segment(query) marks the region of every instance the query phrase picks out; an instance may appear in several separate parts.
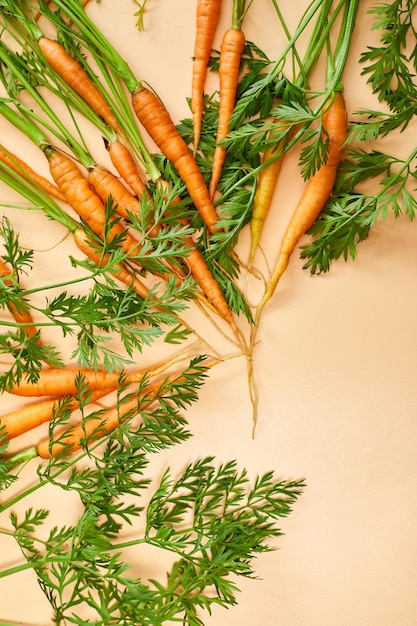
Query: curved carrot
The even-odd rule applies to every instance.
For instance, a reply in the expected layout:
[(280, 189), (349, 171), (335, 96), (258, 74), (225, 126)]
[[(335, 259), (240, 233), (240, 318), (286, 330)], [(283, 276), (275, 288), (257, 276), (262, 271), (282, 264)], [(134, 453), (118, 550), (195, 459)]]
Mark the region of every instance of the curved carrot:
[(203, 111), (204, 91), (207, 69), (216, 30), (219, 22), (222, 0), (197, 0), (196, 23), (196, 32), (194, 50), (192, 81), (191, 108), (193, 116), (194, 138), (194, 154), (196, 151), (200, 140)]
[(226, 154), (226, 149), (218, 143), (228, 135), (230, 119), (235, 105), (241, 59), (246, 43), (246, 39), (242, 30), (235, 28), (230, 28), (224, 34), (221, 46), (220, 55), (219, 75), (220, 85), (220, 94), (216, 145), (213, 159), (212, 172), (209, 188), (211, 198), (214, 197), (221, 175)]
[(272, 296), (279, 281), (287, 267), (291, 256), (299, 240), (314, 223), (328, 199), (333, 188), (338, 168), (343, 152), (343, 146), (347, 137), (347, 116), (344, 98), (340, 92), (336, 92), (329, 107), (322, 117), (322, 128), (328, 135), (329, 143), (327, 159), (309, 180), (288, 225), (283, 237), (276, 264), (269, 281), (263, 297), (258, 307), (258, 314)]
[(174, 165), (187, 188), (190, 196), (210, 232), (215, 232), (218, 217), (201, 172), (195, 160), (186, 143), (177, 130), (168, 112), (156, 94), (145, 87), (141, 86), (132, 93), (132, 103), (137, 117), (155, 143), (165, 156)]
[[(15, 438), (51, 420), (56, 412), (57, 402), (57, 398), (35, 403), (0, 416), (0, 427), (4, 428), (3, 432), (8, 440)], [(91, 394), (88, 403), (94, 402), (114, 390), (112, 389), (95, 390)], [(68, 401), (65, 405), (67, 410), (74, 411), (79, 407), (79, 401), (74, 397), (69, 396)]]
[(17, 173), (30, 182), (33, 181), (39, 185), (44, 191), (56, 199), (61, 201), (65, 201), (65, 197), (56, 186), (33, 170), (32, 168), (18, 157), (7, 150), (4, 147), (0, 146), (0, 160), (9, 167), (13, 169)]
[(102, 119), (114, 130), (119, 133), (120, 131), (117, 121), (110, 108), (106, 100), (98, 89), (78, 62), (68, 54), (61, 44), (47, 37), (41, 37), (38, 42), (41, 49), (47, 62), (76, 93), (81, 96)]
[[(18, 307), (12, 303), (8, 303), (8, 308), (14, 319), (17, 323), (23, 326), (25, 332), (28, 337), (33, 337), (37, 332), (31, 313), (26, 302), (22, 301), (21, 306)], [(0, 257), (0, 276), (5, 277), (11, 276), (12, 272), (3, 260)], [(14, 282), (7, 280), (2, 281), (5, 285), (12, 286)], [(41, 345), (40, 339), (38, 342)]]

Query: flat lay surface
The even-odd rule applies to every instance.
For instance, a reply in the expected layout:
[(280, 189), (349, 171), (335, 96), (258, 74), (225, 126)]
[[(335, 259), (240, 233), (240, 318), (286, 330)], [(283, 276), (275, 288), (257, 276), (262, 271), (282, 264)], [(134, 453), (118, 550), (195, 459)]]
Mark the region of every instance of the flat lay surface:
[[(205, 626), (411, 626), (417, 623), (417, 538), (415, 528), (417, 501), (417, 433), (415, 376), (417, 364), (416, 308), (417, 224), (405, 215), (389, 215), (374, 225), (367, 239), (359, 244), (356, 259), (335, 259), (329, 271), (311, 275), (296, 249), (276, 291), (264, 311), (254, 353), (254, 369), (259, 398), (257, 421), (254, 435), (245, 358), (228, 358), (211, 369), (195, 403), (184, 412), (193, 437), (153, 456), (152, 475), (159, 478), (167, 465), (180, 472), (187, 463), (211, 455), (221, 464), (233, 459), (253, 477), (271, 470), (286, 479), (304, 479), (305, 485), (289, 516), (278, 521), (283, 535), (270, 541), (279, 549), (259, 555), (253, 563), (256, 579), (238, 580), (237, 605), (226, 609), (215, 606), (201, 617)], [(89, 2), (86, 11), (143, 82), (148, 82), (164, 102), (175, 124), (188, 117), (195, 30), (195, 2), (190, 0), (147, 0), (142, 33), (136, 26), (137, 5), (131, 0)], [(18, 194), (2, 183), (0, 187), (0, 213), (11, 217), (22, 247), (35, 249), (36, 260), (30, 281), (57, 285), (68, 270), (68, 255), (77, 255), (77, 249), (62, 227), (37, 210), (31, 213), (10, 207), (21, 202)], [(0, 624), (52, 626), (50, 605), (38, 586), (34, 572), (30, 569), (0, 579)], [(300, 150), (296, 145), (284, 160), (256, 265), (263, 274), (273, 265), (282, 233), (305, 184), (297, 173)], [(361, 108), (382, 108), (362, 71), (359, 57), (379, 36), (372, 28), (371, 0), (360, 1), (358, 15), (342, 81), (349, 123)], [(273, 60), (287, 42), (271, 0), (254, 0), (244, 19), (245, 36)], [(79, 504), (73, 494), (54, 490), (49, 484), (12, 509), (23, 512), (29, 506), (51, 508), (51, 524), (74, 523)], [(36, 146), (1, 118), (1, 143), (49, 178), (48, 163), (40, 158)], [(403, 159), (415, 149), (416, 116), (404, 132), (396, 131), (381, 139), (378, 147)], [(130, 554), (134, 575), (152, 577), (162, 566), (150, 548), (140, 547)], [(203, 315), (197, 320), (212, 349), (230, 357), (235, 350)], [(20, 552), (12, 538), (1, 536), (0, 569), (6, 570), (21, 562)], [(278, 2), (291, 32), (311, 2), (301, 0), (295, 3)], [(232, 1), (224, 0), (213, 48), (219, 50), (223, 31), (230, 25)], [(10, 488), (11, 494), (36, 480), (36, 458), (22, 468), (18, 483)], [(253, 303), (259, 300), (263, 282), (252, 276), (243, 285)], [(241, 259), (247, 259), (250, 232), (246, 226), (239, 235), (236, 250)], [(46, 330), (49, 342), (63, 343), (67, 355), (77, 338), (64, 338), (53, 328)], [(5, 392), (0, 399), (1, 413), (13, 410), (23, 400)], [(145, 366), (167, 356), (160, 344), (142, 356)], [(311, 88), (322, 89), (324, 62), (320, 61), (311, 75)], [(91, 132), (92, 151), (97, 159), (107, 159), (101, 138)], [(218, 75), (213, 71), (207, 76), (206, 93), (211, 94), (218, 88)], [(19, 442), (10, 443), (15, 452), (34, 442), (32, 433), (26, 433)], [(10, 511), (0, 512), (0, 527), (8, 528)], [(134, 537), (135, 526), (129, 526), (124, 537)], [(378, 181), (370, 181), (370, 189), (377, 191)], [(48, 430), (44, 424), (36, 432), (44, 435)]]

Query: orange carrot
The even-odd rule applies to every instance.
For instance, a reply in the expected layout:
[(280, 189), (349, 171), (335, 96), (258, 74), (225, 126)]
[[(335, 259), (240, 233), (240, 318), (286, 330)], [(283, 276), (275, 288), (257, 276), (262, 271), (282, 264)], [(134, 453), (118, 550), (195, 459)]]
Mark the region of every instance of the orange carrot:
[[(44, 151), (48, 159), (51, 174), (58, 187), (64, 194), (67, 201), (74, 210), (88, 225), (94, 233), (103, 239), (105, 232), (105, 216), (104, 203), (92, 189), (88, 181), (83, 175), (81, 171), (71, 158), (61, 152), (50, 147), (45, 147)], [(134, 237), (124, 230), (120, 224), (114, 223), (110, 231), (110, 237), (124, 235), (119, 244), (128, 255), (134, 256), (140, 251), (140, 244)]]
[(246, 43), (245, 35), (242, 30), (235, 28), (230, 28), (224, 34), (221, 46), (220, 55), (219, 75), (220, 87), (220, 95), (216, 144), (213, 160), (211, 180), (209, 186), (210, 198), (214, 197), (221, 175), (226, 155), (226, 149), (218, 143), (228, 135), (230, 120), (235, 104), (241, 59)]
[(144, 179), (141, 172), (130, 151), (124, 144), (119, 141), (113, 141), (106, 144), (112, 163), (121, 177), (130, 188), (139, 200), (145, 192), (149, 198), (149, 193)]
[(174, 165), (187, 188), (190, 196), (210, 232), (215, 232), (218, 217), (201, 172), (195, 160), (186, 143), (177, 130), (168, 112), (156, 94), (141, 85), (132, 93), (132, 103), (137, 117), (155, 143), (165, 156)]
[(139, 200), (129, 191), (128, 191), (120, 179), (113, 175), (112, 172), (101, 166), (96, 166), (88, 170), (88, 180), (91, 186), (103, 202), (108, 202), (111, 196), (117, 213), (126, 219), (130, 213), (139, 215)]
[(47, 193), (56, 199), (61, 201), (65, 201), (65, 198), (58, 188), (47, 179), (37, 173), (28, 165), (18, 157), (7, 150), (4, 147), (0, 146), (0, 160), (19, 174), (26, 180), (35, 182)]
[(193, 65), (192, 82), (191, 108), (193, 116), (194, 136), (194, 152), (197, 151), (201, 133), (201, 128), (203, 112), (204, 89), (207, 72), (207, 68), (217, 27), (219, 22), (222, 0), (197, 0), (196, 25), (196, 30)]
[(287, 267), (291, 256), (299, 240), (313, 224), (322, 210), (330, 195), (336, 178), (337, 170), (343, 154), (343, 146), (347, 137), (347, 117), (344, 99), (340, 92), (336, 92), (332, 101), (322, 117), (322, 128), (328, 135), (329, 143), (327, 159), (309, 180), (288, 225), (283, 237), (277, 261), (262, 299), (258, 307), (258, 314), (272, 296), (279, 281)]
[[(32, 337), (36, 334), (37, 330), (34, 324), (33, 319), (28, 307), (27, 303), (23, 301), (19, 307), (11, 303), (7, 305), (16, 323), (21, 324), (23, 327), (27, 336)], [(0, 276), (5, 277), (12, 275), (12, 272), (8, 267), (4, 261), (0, 257)], [(1, 281), (8, 286), (12, 286), (13, 284), (12, 280), (7, 280)], [(40, 340), (39, 343), (41, 346)]]
[[(57, 398), (35, 403), (0, 416), (0, 427), (4, 427), (4, 431), (5, 435), (8, 440), (15, 438), (51, 420), (56, 412), (57, 408)], [(105, 389), (93, 391), (88, 401), (90, 403), (94, 402), (114, 390), (112, 389)], [(74, 411), (79, 407), (79, 401), (74, 397), (68, 395), (68, 402), (64, 404), (67, 410)]]
[(38, 42), (47, 62), (75, 92), (79, 94), (104, 121), (114, 130), (119, 133), (120, 131), (117, 121), (106, 100), (85, 71), (76, 60), (68, 54), (61, 44), (47, 37), (41, 37)]
[(123, 382), (129, 383), (139, 383), (149, 371), (149, 369), (139, 369), (128, 372), (111, 372), (104, 370), (100, 370), (96, 371), (91, 369), (75, 367), (57, 368), (52, 367), (47, 369), (42, 369), (36, 382), (26, 380), (22, 380), (17, 384), (12, 385), (8, 391), (13, 394), (28, 397), (55, 396), (61, 396), (65, 394), (76, 394), (78, 389), (77, 382), (77, 378), (82, 376), (85, 382), (90, 390), (113, 388), (117, 388), (122, 376)]

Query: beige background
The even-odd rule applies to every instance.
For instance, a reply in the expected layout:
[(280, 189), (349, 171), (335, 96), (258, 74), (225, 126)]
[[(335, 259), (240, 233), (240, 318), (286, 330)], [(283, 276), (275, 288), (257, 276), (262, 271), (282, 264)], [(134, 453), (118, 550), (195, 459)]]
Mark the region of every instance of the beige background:
[[(264, 314), (256, 355), (256, 369), (261, 398), (259, 420), (255, 439), (251, 439), (251, 410), (247, 394), (245, 362), (235, 359), (214, 368), (198, 402), (188, 413), (193, 439), (156, 459), (153, 472), (158, 476), (168, 463), (179, 469), (200, 455), (215, 455), (219, 462), (234, 458), (253, 475), (271, 469), (284, 478), (306, 478), (307, 486), (291, 515), (280, 523), (285, 535), (276, 542), (280, 549), (257, 560), (255, 567), (260, 580), (239, 581), (242, 590), (236, 608), (215, 611), (204, 623), (215, 626), (414, 626), (417, 622), (417, 544), (415, 527), (417, 468), (416, 372), (417, 356), (416, 310), (417, 225), (405, 218), (389, 219), (376, 225), (368, 241), (362, 244), (355, 262), (337, 261), (328, 275), (312, 277), (302, 270), (302, 263), (295, 255), (275, 297)], [(137, 9), (132, 0), (104, 0), (90, 5), (91, 14), (141, 78), (149, 81), (166, 103), (175, 122), (188, 115), (195, 4), (192, 0), (149, 0), (145, 34), (135, 31), (133, 12)], [(40, 237), (36, 242), (37, 275), (45, 282), (59, 279), (61, 270), (51, 258), (64, 260), (73, 249), (61, 230), (38, 214), (13, 213), (13, 222), (26, 246), (35, 247), (31, 238), (35, 218)], [(0, 581), (0, 620), (50, 626), (50, 610), (31, 573)], [(364, 0), (361, 8), (344, 82), (349, 113), (375, 102), (360, 74), (359, 55), (373, 39), (366, 10), (374, 3)], [(295, 173), (296, 153), (287, 159), (274, 205), (275, 212), (264, 245), (267, 258), (273, 259), (279, 237), (302, 187)], [(284, 41), (270, 0), (255, 0), (245, 25), (246, 35), (274, 58)], [(70, 522), (74, 518), (76, 502), (47, 488), (37, 495), (33, 505), (53, 507), (53, 514)], [(402, 136), (388, 139), (386, 149), (404, 157), (415, 144), (416, 123)], [(14, 131), (1, 123), (3, 145), (31, 155), (39, 170), (45, 167), (32, 146), (16, 142)], [(1, 539), (0, 568), (10, 567), (20, 559), (15, 546)], [(299, 0), (283, 8), (294, 25), (306, 2)], [(220, 33), (229, 23), (231, 0), (225, 0)], [(2, 412), (16, 406), (15, 398), (1, 398)], [(2, 202), (18, 198), (1, 187)], [(248, 237), (244, 231), (238, 250), (247, 251)], [(34, 465), (25, 469), (23, 480), (32, 481)], [(210, 78), (208, 89), (216, 87), (216, 77)], [(9, 521), (3, 515), (0, 524), (7, 527)], [(320, 84), (320, 69), (315, 80)]]

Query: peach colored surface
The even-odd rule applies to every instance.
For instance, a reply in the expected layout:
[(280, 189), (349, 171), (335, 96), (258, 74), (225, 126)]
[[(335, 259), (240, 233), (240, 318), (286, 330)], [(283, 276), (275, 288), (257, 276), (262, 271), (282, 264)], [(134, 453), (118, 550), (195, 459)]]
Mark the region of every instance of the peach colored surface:
[[(204, 617), (206, 626), (414, 626), (417, 622), (416, 584), (417, 580), (417, 417), (416, 412), (417, 332), (417, 225), (405, 218), (389, 219), (375, 226), (369, 240), (360, 245), (357, 260), (335, 262), (329, 274), (312, 277), (302, 270), (302, 263), (295, 255), (272, 302), (265, 311), (256, 354), (256, 370), (261, 400), (255, 440), (251, 438), (251, 410), (247, 392), (245, 362), (239, 358), (215, 367), (198, 400), (187, 414), (193, 435), (189, 442), (157, 457), (154, 470), (158, 476), (168, 464), (178, 469), (201, 455), (215, 455), (220, 462), (234, 458), (253, 475), (271, 469), (284, 478), (306, 478), (307, 486), (290, 516), (280, 522), (284, 535), (278, 542), (279, 550), (261, 556), (254, 565), (259, 579), (240, 582), (241, 590), (236, 608), (214, 610), (212, 617)], [(133, 14), (137, 7), (131, 0), (102, 0), (88, 10), (139, 76), (149, 81), (163, 99), (176, 122), (188, 115), (195, 6), (194, 0), (149, 0), (144, 33), (136, 32)], [(49, 607), (31, 572), (0, 580), (0, 621), (51, 626)], [(37, 271), (46, 281), (60, 279), (60, 268), (49, 259), (65, 259), (73, 249), (60, 228), (37, 215), (37, 243), (32, 240), (33, 226), (27, 214), (16, 212), (13, 221), (24, 245), (36, 248)], [(360, 72), (359, 55), (373, 40), (366, 9), (374, 3), (363, 0), (344, 81), (348, 113), (376, 104)], [(263, 246), (268, 259), (273, 259), (279, 237), (302, 187), (295, 173), (297, 154), (293, 154), (285, 163), (274, 205), (275, 214)], [(270, 0), (256, 0), (247, 18), (245, 33), (272, 57), (278, 56), (283, 41)], [(35, 506), (51, 508), (58, 521), (74, 519), (76, 502), (48, 487), (36, 496)], [(2, 144), (35, 159), (36, 150), (29, 144), (15, 142), (15, 131), (2, 122)], [(390, 138), (387, 148), (401, 156), (415, 146), (416, 124), (401, 137)], [(9, 567), (20, 560), (16, 546), (1, 539), (0, 568)], [(292, 27), (306, 1), (280, 2)], [(0, 187), (1, 202), (17, 201), (10, 190)], [(0, 398), (2, 413), (16, 405), (13, 398)], [(219, 32), (227, 25), (231, 3), (227, 0)], [(30, 483), (35, 466), (26, 467), (22, 480)], [(153, 567), (151, 554), (138, 555), (138, 569), (145, 555), (148, 569)], [(244, 231), (238, 248), (247, 251), (248, 236)], [(207, 91), (217, 87), (215, 75), (208, 82)], [(9, 521), (0, 517), (1, 526)]]

